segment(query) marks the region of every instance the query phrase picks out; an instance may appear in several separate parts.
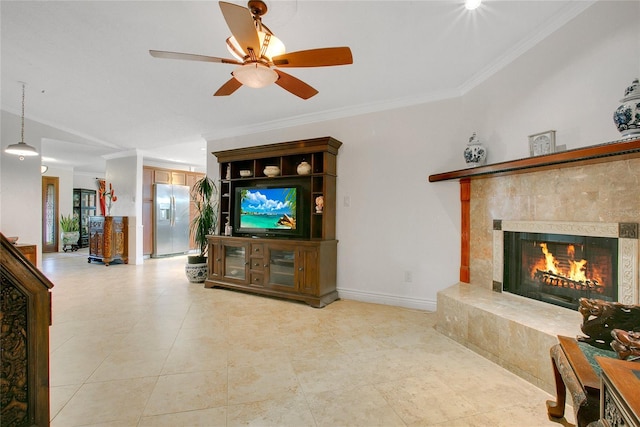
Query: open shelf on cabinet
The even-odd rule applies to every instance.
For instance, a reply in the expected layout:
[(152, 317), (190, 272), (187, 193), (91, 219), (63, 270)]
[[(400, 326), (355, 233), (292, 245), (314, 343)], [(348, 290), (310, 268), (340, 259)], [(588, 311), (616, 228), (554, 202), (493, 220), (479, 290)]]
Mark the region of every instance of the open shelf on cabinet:
[[(237, 188), (249, 186), (289, 185), (299, 187), (303, 193), (301, 199), (305, 205), (303, 211), (305, 216), (299, 220), (304, 230), (297, 238), (322, 239), (335, 239), (335, 189), (337, 169), (336, 156), (342, 143), (330, 137), (320, 138), (214, 152), (219, 162), (221, 181), (220, 180), (219, 235), (225, 234), (225, 225), (228, 218), (231, 225), (236, 225), (237, 206), (236, 193)], [(308, 174), (298, 174), (298, 166), (303, 162), (309, 163), (311, 169)], [(265, 174), (266, 166), (276, 166), (279, 170), (279, 175), (270, 177)], [(316, 201), (317, 197), (322, 197), (324, 206), (322, 212), (316, 211)], [(233, 236), (243, 236), (234, 229)]]
[[(205, 287), (224, 287), (291, 299), (301, 300), (315, 307), (321, 307), (337, 299), (336, 276), (337, 255), (336, 226), (336, 204), (337, 154), (342, 143), (330, 137), (312, 139), (215, 152), (220, 168), (220, 187), (218, 236), (209, 236), (209, 270)], [(275, 230), (271, 227), (264, 228), (270, 232), (247, 232), (243, 229), (238, 229), (240, 214), (241, 198), (255, 189), (254, 197), (261, 189), (279, 191), (290, 196), (295, 188), (295, 227), (290, 228), (293, 232)], [(267, 176), (264, 169), (274, 165), (279, 171), (276, 176)], [(227, 219), (232, 227), (230, 235), (225, 235)], [(318, 199), (322, 197), (323, 207), (321, 211), (316, 209)], [(291, 204), (292, 197), (283, 201)]]

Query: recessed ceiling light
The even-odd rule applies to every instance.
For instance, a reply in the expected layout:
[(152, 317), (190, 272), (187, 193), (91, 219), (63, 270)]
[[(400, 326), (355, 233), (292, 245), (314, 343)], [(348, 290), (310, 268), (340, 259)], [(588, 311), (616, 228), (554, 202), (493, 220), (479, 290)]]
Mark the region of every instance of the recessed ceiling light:
[(473, 10), (479, 7), (481, 3), (482, 0), (465, 0), (465, 6), (467, 10)]

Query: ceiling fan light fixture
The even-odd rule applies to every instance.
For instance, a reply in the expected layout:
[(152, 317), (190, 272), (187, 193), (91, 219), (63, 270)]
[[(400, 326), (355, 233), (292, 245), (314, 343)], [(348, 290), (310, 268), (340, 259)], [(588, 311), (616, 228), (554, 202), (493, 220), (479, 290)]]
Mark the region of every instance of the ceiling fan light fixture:
[[(265, 55), (270, 62), (273, 57), (285, 54), (286, 52), (285, 46), (283, 42), (279, 38), (272, 34), (271, 33), (268, 42), (267, 51), (266, 49)], [(266, 33), (262, 31), (258, 31), (258, 34), (261, 45), (264, 43), (264, 38), (266, 37)]]
[[(264, 55), (268, 61), (271, 61), (273, 57), (285, 54), (286, 50), (284, 43), (278, 38), (272, 34), (269, 34), (268, 46)], [(228, 51), (239, 61), (244, 61), (247, 55), (244, 49), (239, 44), (234, 36), (230, 36), (226, 41)], [(258, 36), (261, 47), (267, 34), (263, 31), (258, 31)]]
[(234, 36), (232, 36), (228, 38), (227, 37), (226, 42), (228, 51), (230, 52), (233, 57), (240, 61), (244, 61), (244, 57), (245, 55), (243, 50), (238, 43)]
[(267, 66), (259, 63), (250, 63), (237, 67), (232, 74), (236, 80), (246, 86), (254, 88), (263, 88), (275, 82), (278, 78), (278, 74), (273, 70)]

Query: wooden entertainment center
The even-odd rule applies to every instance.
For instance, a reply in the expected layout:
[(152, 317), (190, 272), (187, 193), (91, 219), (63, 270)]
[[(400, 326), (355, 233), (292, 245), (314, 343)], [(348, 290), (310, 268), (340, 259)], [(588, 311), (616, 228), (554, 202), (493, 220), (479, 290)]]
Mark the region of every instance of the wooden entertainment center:
[[(222, 287), (266, 295), (302, 301), (314, 307), (320, 308), (338, 299), (336, 284), (337, 251), (336, 228), (336, 198), (337, 154), (342, 143), (330, 137), (319, 138), (215, 152), (220, 167), (218, 235), (209, 236), (208, 274), (205, 287)], [(241, 233), (236, 226), (239, 213), (238, 189), (248, 186), (278, 185), (299, 187), (298, 199), (302, 205), (298, 211), (301, 216), (295, 220), (300, 228), (293, 236)], [(279, 174), (270, 177), (264, 174), (266, 166), (278, 166)], [(310, 164), (310, 171), (297, 171), (301, 163)], [(324, 201), (322, 209), (316, 209), (316, 201), (320, 196)]]

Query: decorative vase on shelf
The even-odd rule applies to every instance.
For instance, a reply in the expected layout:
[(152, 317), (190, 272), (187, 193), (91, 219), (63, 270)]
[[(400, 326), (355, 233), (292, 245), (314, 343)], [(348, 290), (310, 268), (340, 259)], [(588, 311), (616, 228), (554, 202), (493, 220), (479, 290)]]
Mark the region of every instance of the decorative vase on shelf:
[(280, 168), (277, 166), (266, 166), (263, 172), (268, 177), (274, 177), (279, 175), (280, 173)]
[(231, 236), (232, 234), (232, 227), (230, 224), (229, 216), (228, 218), (227, 216), (224, 230), (224, 235), (227, 236)]
[(464, 151), (464, 157), (467, 165), (474, 167), (486, 164), (487, 151), (480, 141), (477, 137), (475, 131), (470, 138), (467, 146)]
[(623, 138), (638, 135), (640, 135), (640, 84), (638, 79), (635, 79), (630, 86), (626, 89), (624, 98), (620, 100), (621, 104), (614, 113), (613, 118), (615, 123)]
[(311, 172), (311, 166), (308, 162), (304, 161), (302, 161), (297, 167), (297, 171), (298, 175), (309, 175)]
[(323, 212), (324, 204), (324, 198), (322, 195), (315, 197), (316, 209), (316, 213), (320, 213), (319, 214)]

